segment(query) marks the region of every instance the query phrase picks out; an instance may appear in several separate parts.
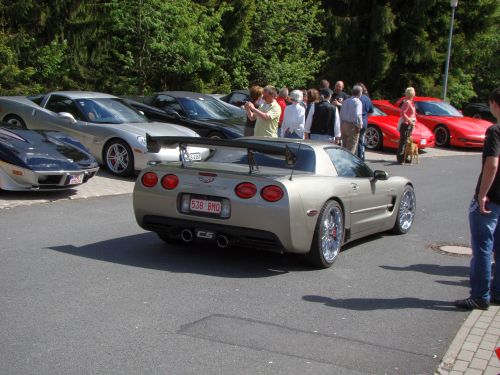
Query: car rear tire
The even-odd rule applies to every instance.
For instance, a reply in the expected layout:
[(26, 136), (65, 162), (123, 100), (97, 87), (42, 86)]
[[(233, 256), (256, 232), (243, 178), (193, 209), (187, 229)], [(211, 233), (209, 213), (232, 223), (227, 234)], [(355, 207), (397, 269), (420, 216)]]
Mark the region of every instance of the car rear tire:
[(344, 240), (344, 219), (343, 210), (340, 204), (336, 200), (331, 200), (326, 202), (320, 212), (317, 223), (310, 251), (306, 255), (308, 262), (317, 267), (322, 268), (329, 268), (337, 259)]
[(434, 130), (435, 140), (436, 146), (444, 147), (448, 147), (450, 143), (450, 133), (447, 127), (443, 125), (438, 125)]
[(121, 140), (117, 139), (113, 139), (107, 143), (104, 149), (104, 158), (103, 158), (105, 166), (112, 174), (122, 177), (124, 177), (132, 175), (134, 171), (134, 157), (131, 149), (128, 144)]
[(224, 139), (228, 138), (222, 133), (218, 132), (210, 132), (207, 137), (213, 139)]
[(11, 114), (6, 116), (3, 121), (12, 125), (20, 129), (27, 129), (24, 120), (20, 117), (16, 115)]
[(377, 126), (371, 125), (369, 124), (366, 130), (365, 135), (365, 145), (366, 149), (371, 150), (381, 150), (383, 147), (383, 135), (381, 131)]
[(396, 234), (403, 234), (407, 233), (410, 229), (414, 221), (416, 210), (416, 198), (414, 190), (412, 186), (406, 185), (401, 196), (399, 204), (397, 208), (397, 212), (396, 221), (392, 231)]

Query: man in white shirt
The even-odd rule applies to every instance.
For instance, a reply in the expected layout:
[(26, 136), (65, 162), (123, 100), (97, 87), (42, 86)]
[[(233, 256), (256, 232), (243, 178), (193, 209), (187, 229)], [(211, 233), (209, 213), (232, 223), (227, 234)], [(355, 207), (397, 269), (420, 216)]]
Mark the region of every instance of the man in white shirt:
[(362, 88), (357, 85), (352, 88), (352, 97), (344, 101), (340, 112), (341, 128), (342, 146), (349, 150), (351, 153), (356, 154), (362, 123), (362, 103), (360, 99), (362, 92)]
[(287, 138), (302, 139), (303, 137), (305, 118), (305, 108), (301, 104), (303, 97), (303, 93), (299, 90), (293, 90), (290, 94), (290, 98), (293, 103), (285, 107), (283, 120), (281, 129), (282, 131), (281, 136)]

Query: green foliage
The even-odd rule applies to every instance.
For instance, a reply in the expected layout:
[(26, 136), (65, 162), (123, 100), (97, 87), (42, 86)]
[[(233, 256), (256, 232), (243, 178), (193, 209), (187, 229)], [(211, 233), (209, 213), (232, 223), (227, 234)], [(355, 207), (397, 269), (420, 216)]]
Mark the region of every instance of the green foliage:
[(255, 14), (254, 24), (259, 26), (259, 30), (253, 33), (248, 52), (244, 56), (245, 60), (250, 71), (249, 81), (253, 83), (265, 84), (269, 83), (278, 86), (303, 87), (314, 78), (325, 58), (325, 53), (321, 50), (313, 50), (310, 40), (313, 36), (321, 36), (321, 27), (317, 20), (321, 12), (315, 1), (299, 0), (277, 0), (273, 1), (260, 2)]
[[(365, 82), (373, 97), (397, 97), (410, 85), (415, 86), (419, 95), (441, 96), (451, 10), (448, 1), (434, 0), (265, 0), (175, 0), (0, 0), (0, 95), (28, 94), (57, 89), (86, 89), (121, 94), (139, 94), (168, 89), (224, 92), (254, 84), (296, 87), (316, 86), (319, 79), (344, 80), (347, 87), (359, 81)], [(456, 14), (448, 87), (448, 99), (456, 105), (471, 100), (485, 100), (488, 94), (499, 82), (498, 58), (500, 46), (498, 0), (470, 0), (459, 2)]]

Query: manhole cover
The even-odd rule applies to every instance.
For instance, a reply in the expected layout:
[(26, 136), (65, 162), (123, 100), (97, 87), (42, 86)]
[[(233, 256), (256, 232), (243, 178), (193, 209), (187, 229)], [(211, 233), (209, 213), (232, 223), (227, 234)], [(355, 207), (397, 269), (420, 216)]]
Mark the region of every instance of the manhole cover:
[(455, 255), (471, 256), (472, 255), (472, 251), (470, 247), (458, 244), (459, 245), (453, 244), (433, 244), (429, 246), (431, 247), (430, 248), (435, 251), (446, 254)]

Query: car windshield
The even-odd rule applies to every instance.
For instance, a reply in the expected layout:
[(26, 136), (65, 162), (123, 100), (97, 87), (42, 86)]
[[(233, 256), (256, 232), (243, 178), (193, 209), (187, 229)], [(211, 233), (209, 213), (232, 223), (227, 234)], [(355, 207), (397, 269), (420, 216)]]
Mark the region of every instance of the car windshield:
[(417, 113), (424, 115), (433, 116), (441, 116), (460, 117), (464, 116), (455, 108), (449, 104), (445, 102), (435, 101), (416, 101), (416, 107)]
[(83, 98), (81, 99), (76, 99), (75, 102), (84, 115), (86, 121), (93, 123), (106, 124), (139, 123), (149, 122), (143, 115), (119, 98)]
[(375, 116), (387, 116), (387, 114), (383, 112), (383, 111), (378, 108), (374, 106), (373, 109), (374, 109), (372, 114), (370, 115)]
[(218, 100), (214, 98), (205, 98), (202, 97), (198, 98), (178, 98), (179, 102), (183, 108), (184, 112), (192, 119), (215, 119), (219, 120), (231, 118), (235, 117), (235, 114), (231, 111), (223, 104)]

